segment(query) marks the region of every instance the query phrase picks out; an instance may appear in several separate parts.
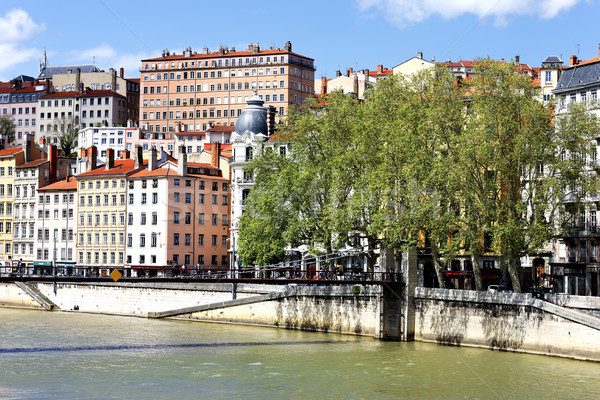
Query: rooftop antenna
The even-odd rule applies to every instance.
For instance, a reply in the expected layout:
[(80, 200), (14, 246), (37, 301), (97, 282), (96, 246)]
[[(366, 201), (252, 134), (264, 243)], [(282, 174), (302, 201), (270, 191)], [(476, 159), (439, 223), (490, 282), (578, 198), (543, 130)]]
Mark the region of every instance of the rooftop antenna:
[(93, 65), (95, 65), (95, 56), (93, 56)]
[(580, 54), (580, 45), (578, 44), (576, 44), (577, 50), (577, 57), (579, 60)]

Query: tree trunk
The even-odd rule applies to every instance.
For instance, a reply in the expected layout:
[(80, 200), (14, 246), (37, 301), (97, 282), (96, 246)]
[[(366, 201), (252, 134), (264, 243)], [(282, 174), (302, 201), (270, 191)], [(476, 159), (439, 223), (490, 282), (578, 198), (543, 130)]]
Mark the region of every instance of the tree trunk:
[(443, 268), (439, 260), (438, 251), (437, 252), (437, 247), (432, 240), (431, 248), (431, 252), (438, 282), (440, 288), (446, 288), (445, 279)]
[(509, 260), (508, 269), (509, 275), (511, 279), (512, 287), (513, 292), (517, 293), (521, 293), (521, 288), (518, 270), (517, 263), (518, 258), (515, 256), (511, 256)]
[(471, 259), (473, 270), (473, 274), (475, 282), (475, 285), (476, 291), (484, 291), (482, 276), (481, 270), (479, 262), (480, 262), (479, 254), (475, 251), (472, 251), (471, 255)]

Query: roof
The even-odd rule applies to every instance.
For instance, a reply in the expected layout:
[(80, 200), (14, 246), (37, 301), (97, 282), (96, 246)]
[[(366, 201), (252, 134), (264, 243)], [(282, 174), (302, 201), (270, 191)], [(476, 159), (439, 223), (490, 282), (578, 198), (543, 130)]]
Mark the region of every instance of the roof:
[(99, 68), (92, 64), (82, 64), (80, 65), (67, 65), (47, 66), (41, 70), (39, 75), (37, 79), (42, 79), (51, 78), (55, 74), (64, 74), (70, 71), (74, 73), (78, 68), (79, 68), (82, 73), (95, 72), (100, 72)]
[(177, 171), (166, 168), (158, 168), (151, 171), (145, 168), (129, 176), (131, 178), (155, 177), (178, 176)]
[(203, 163), (189, 162), (187, 163), (188, 167), (199, 168), (218, 169), (212, 165), (208, 163)]
[(125, 80), (135, 83), (140, 83), (140, 78), (126, 78)]
[(73, 190), (77, 190), (77, 179), (74, 177), (67, 177), (66, 179), (47, 185), (38, 189), (38, 191), (60, 191)]
[(545, 63), (562, 63), (562, 60), (557, 56), (549, 56), (543, 61), (541, 62)]
[[(226, 144), (221, 144), (221, 151), (230, 151), (232, 147), (232, 144), (230, 143)], [(209, 151), (212, 149), (212, 144), (214, 143), (205, 143), (203, 147), (205, 151), (206, 150)]]
[(552, 93), (561, 93), (570, 91), (592, 85), (600, 85), (600, 60), (597, 56), (595, 59), (587, 60), (584, 62), (564, 69), (556, 86)]
[(107, 170), (105, 168), (105, 164), (102, 165), (90, 171), (81, 174), (76, 177), (79, 178), (83, 178), (93, 176), (116, 175), (122, 175), (126, 174), (135, 170), (135, 161), (131, 159), (127, 159), (123, 160), (114, 160), (114, 168)]
[(1, 150), (0, 151), (0, 157), (7, 157), (12, 156), (22, 151), (24, 149), (21, 147), (17, 147), (13, 148), (9, 148)]
[(143, 62), (188, 59), (192, 60), (197, 59), (202, 59), (220, 57), (235, 57), (258, 56), (272, 55), (289, 54), (305, 58), (314, 61), (314, 59), (283, 49), (271, 49), (267, 50), (260, 50), (259, 52), (243, 51), (227, 52), (221, 55), (218, 51), (205, 54), (193, 54), (187, 58), (182, 54), (172, 54), (168, 56), (140, 60)]
[(27, 86), (20, 89), (14, 91), (13, 94), (28, 93), (36, 92), (40, 92), (46, 90), (46, 88), (40, 89), (38, 90), (35, 85), (33, 86)]
[(235, 131), (235, 127), (230, 125), (215, 125), (206, 130), (208, 132), (233, 132)]
[(15, 168), (26, 168), (35, 167), (49, 161), (45, 158), (41, 158), (43, 159), (39, 159), (28, 162), (24, 164), (19, 165)]
[(82, 97), (110, 96), (119, 97), (125, 99), (125, 97), (116, 92), (109, 90), (88, 90), (83, 92), (75, 91), (65, 91), (55, 92), (41, 97), (40, 99), (55, 98)]

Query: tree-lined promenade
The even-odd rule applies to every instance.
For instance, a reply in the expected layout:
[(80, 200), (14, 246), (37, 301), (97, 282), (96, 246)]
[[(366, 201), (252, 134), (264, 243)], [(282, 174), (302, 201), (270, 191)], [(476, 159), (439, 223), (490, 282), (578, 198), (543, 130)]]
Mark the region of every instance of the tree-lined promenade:
[[(370, 250), (378, 243), (400, 250), (426, 244), (430, 248), (439, 286), (445, 287), (443, 266), (459, 255), (471, 257), (476, 290), (484, 290), (479, 257), (485, 253), (494, 253), (509, 274), (513, 290), (520, 292), (518, 268), (521, 256), (536, 252), (569, 226), (586, 197), (598, 190), (597, 179), (588, 155), (598, 130), (598, 120), (582, 105), (571, 105), (567, 114), (555, 115), (553, 105), (538, 101), (537, 89), (529, 76), (520, 74), (513, 64), (481, 59), (474, 69), (472, 78), (458, 82), (445, 67), (439, 66), (409, 77), (394, 77), (379, 82), (362, 100), (336, 93), (315, 99), (290, 115), (286, 129), (279, 132), (246, 168), (256, 179), (240, 223), (240, 255), (245, 263), (265, 265), (283, 260), (286, 249), (306, 244), (313, 254), (330, 253), (347, 244), (367, 243)], [(377, 256), (372, 249), (367, 256), (369, 269), (373, 267)], [(291, 148), (285, 155), (276, 148), (284, 142)]]

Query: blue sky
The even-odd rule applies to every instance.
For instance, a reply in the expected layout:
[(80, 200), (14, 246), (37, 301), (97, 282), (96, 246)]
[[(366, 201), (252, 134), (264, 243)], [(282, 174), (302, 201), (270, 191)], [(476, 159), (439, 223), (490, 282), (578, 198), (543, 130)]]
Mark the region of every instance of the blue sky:
[(126, 77), (140, 77), (137, 69), (142, 58), (159, 56), (163, 48), (180, 53), (187, 45), (200, 52), (204, 46), (216, 51), (220, 45), (245, 49), (249, 43), (259, 42), (263, 48), (282, 45), (291, 40), (295, 52), (314, 58), (317, 69), (316, 76), (334, 77), (336, 70), (375, 68), (380, 63), (389, 69), (422, 51), (426, 60), (434, 57), (438, 61), (468, 59), (488, 56), (498, 59), (511, 59), (518, 54), (523, 62), (535, 67), (548, 55), (557, 55), (567, 62), (572, 53), (586, 59), (599, 55), (600, 34), (594, 34), (600, 14), (599, 0), (360, 0), (342, 1), (332, 0), (291, 2), (283, 1), (197, 1), (61, 0), (52, 2), (29, 0), (3, 0), (0, 4), (0, 80), (7, 80), (21, 74), (37, 76), (39, 59), (45, 46), (50, 64), (95, 63), (102, 69), (125, 67)]

